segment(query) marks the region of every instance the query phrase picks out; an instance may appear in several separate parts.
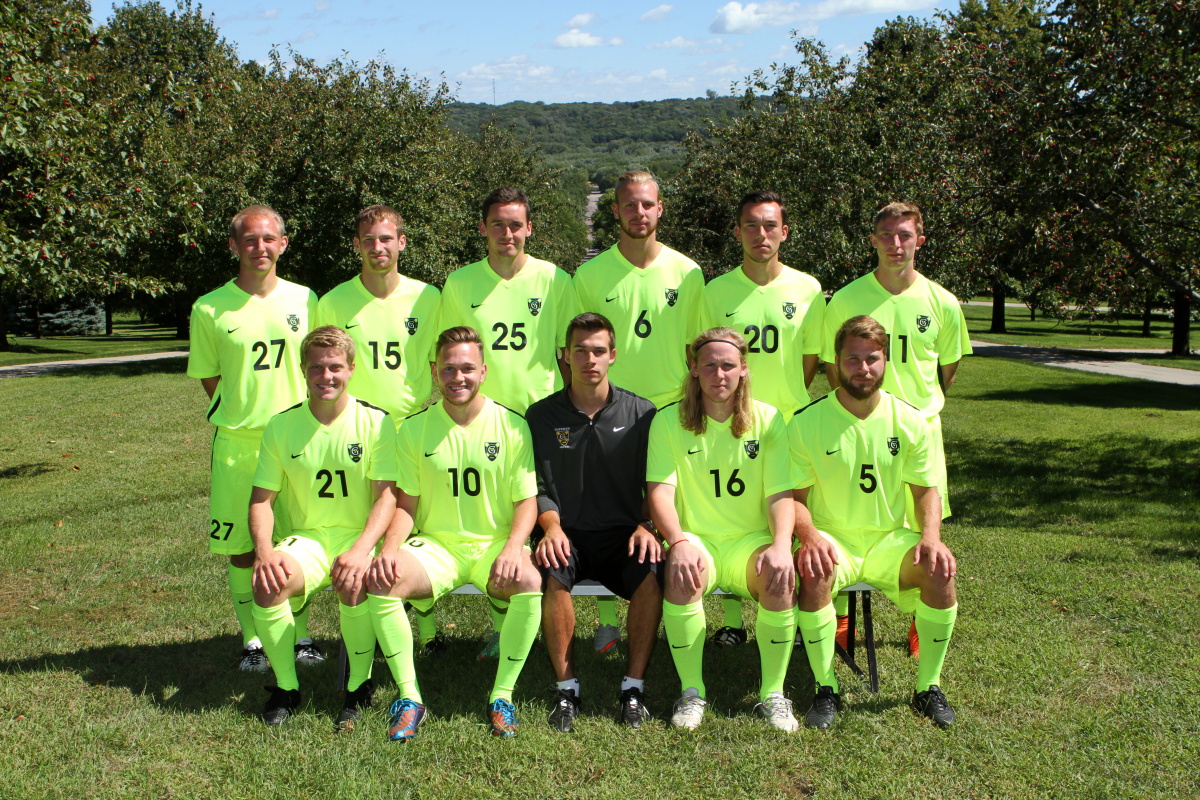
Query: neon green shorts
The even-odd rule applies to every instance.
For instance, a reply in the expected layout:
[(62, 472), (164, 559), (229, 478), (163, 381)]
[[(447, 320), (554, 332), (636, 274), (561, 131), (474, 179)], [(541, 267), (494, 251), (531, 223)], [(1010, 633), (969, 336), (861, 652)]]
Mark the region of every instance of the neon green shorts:
[(402, 548), (416, 558), (428, 576), (432, 590), (432, 598), (409, 600), (416, 608), (424, 610), (432, 607), (436, 600), (468, 582), (486, 594), (492, 566), (507, 542), (506, 538), (482, 541), (445, 534), (424, 534), (407, 539)]
[(209, 552), (231, 555), (253, 552), (253, 546), (248, 527), (248, 508), (262, 434), (262, 430), (233, 430), (219, 427), (215, 430), (212, 449), (209, 534)]
[[(930, 447), (930, 453), (931, 465), (934, 470), (937, 488), (942, 507), (942, 519), (952, 516), (948, 496), (948, 478), (944, 447), (944, 443), (940, 415), (927, 418), (931, 430)], [(916, 521), (913, 496), (906, 488), (905, 498), (906, 506), (905, 523), (914, 530), (919, 530)]]
[(738, 536), (724, 537), (717, 539), (705, 539), (695, 534), (684, 532), (683, 536), (702, 551), (705, 559), (707, 582), (704, 594), (709, 595), (718, 588), (743, 598), (751, 598), (747, 582), (747, 572), (754, 567), (749, 563), (756, 550), (772, 544), (773, 538), (769, 532), (761, 531)]
[(837, 533), (819, 532), (838, 549), (838, 561), (831, 593), (835, 597), (845, 588), (861, 581), (868, 583), (880, 590), (904, 612), (913, 612), (921, 595), (918, 587), (903, 591), (899, 590), (899, 575), (905, 556), (920, 540), (920, 535), (907, 528), (901, 528), (886, 534)]
[(331, 584), (330, 577), (332, 566), (337, 557), (351, 549), (361, 532), (332, 533), (327, 536), (313, 534), (288, 536), (275, 547), (276, 551), (288, 554), (298, 562), (304, 579), (304, 593), (289, 599), (294, 611), (305, 605), (314, 593), (323, 589)]

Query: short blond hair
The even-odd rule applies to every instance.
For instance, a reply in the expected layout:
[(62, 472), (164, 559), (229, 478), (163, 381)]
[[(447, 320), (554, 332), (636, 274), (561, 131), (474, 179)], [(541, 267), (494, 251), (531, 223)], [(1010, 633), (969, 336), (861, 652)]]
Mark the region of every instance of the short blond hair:
[(458, 326), (443, 330), (439, 335), (436, 341), (435, 350), (436, 357), (440, 358), (444, 348), (464, 343), (476, 345), (479, 351), (481, 364), (484, 360), (484, 346), (479, 333), (474, 329), (468, 326)]
[(907, 218), (914, 220), (917, 236), (923, 236), (923, 216), (920, 208), (916, 204), (907, 202), (891, 202), (880, 208), (877, 212), (874, 223), (876, 230), (882, 221), (892, 219), (900, 219)]
[(404, 221), (401, 215), (391, 207), (382, 204), (370, 205), (357, 214), (354, 224), (355, 238), (361, 233), (361, 228), (365, 225), (369, 227), (386, 220), (392, 221), (395, 226), (398, 235), (403, 234), (404, 230)]
[(348, 365), (353, 366), (355, 362), (356, 350), (354, 342), (347, 332), (337, 326), (327, 325), (316, 328), (307, 334), (302, 341), (301, 347), (302, 363), (306, 365), (310, 348), (315, 347), (340, 350), (345, 357)]
[(619, 199), (622, 188), (633, 184), (652, 183), (658, 188), (658, 183), (653, 174), (644, 170), (629, 170), (621, 175), (616, 181), (615, 190), (615, 196)]
[(277, 211), (268, 205), (256, 204), (245, 208), (235, 214), (231, 221), (230, 228), (230, 237), (236, 240), (240, 237), (242, 223), (248, 218), (255, 216), (266, 216), (275, 222), (279, 237), (286, 237), (286, 226), (283, 218)]

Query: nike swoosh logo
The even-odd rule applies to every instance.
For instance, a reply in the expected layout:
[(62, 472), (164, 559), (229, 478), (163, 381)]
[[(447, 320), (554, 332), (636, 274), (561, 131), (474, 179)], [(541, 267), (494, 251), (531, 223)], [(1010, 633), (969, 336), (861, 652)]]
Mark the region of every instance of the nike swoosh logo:
[(471, 308), (473, 309), (481, 307), (483, 303), (479, 303), (481, 304), (471, 304)]
[(367, 651), (355, 651), (355, 655), (361, 655), (373, 652), (370, 650)]
[(688, 453), (689, 455), (699, 453), (701, 449), (698, 449), (694, 450), (689, 450)]
[(625, 429), (626, 426), (622, 426), (620, 427), (614, 427), (613, 430), (614, 433), (619, 432)]
[(840, 451), (840, 448), (833, 450), (826, 450), (825, 453), (827, 455), (831, 455)]
[(506, 658), (510, 661), (521, 661), (524, 659), (517, 658), (510, 656)]
[(291, 458), (294, 459), (298, 458), (304, 455), (303, 451), (299, 454), (295, 454), (291, 455)]
[(734, 312), (730, 313), (726, 313), (725, 316), (728, 318), (733, 316), (738, 312)]
[(389, 659), (389, 660), (399, 655), (401, 651), (397, 651), (397, 652), (390, 655), (385, 655), (385, 659)]
[(357, 323), (352, 325), (348, 323), (345, 327), (347, 330), (355, 327), (359, 327), (361, 325)]
[(776, 640), (771, 639), (770, 642), (772, 644), (783, 644), (794, 643), (794, 639)]
[(936, 638), (932, 639), (934, 643), (939, 643), (943, 642), (948, 641), (949, 637), (948, 637), (940, 639)]
[(672, 645), (672, 649), (682, 649), (687, 647), (690, 645), (684, 644), (686, 645), (681, 645), (675, 646), (677, 645)]
[(814, 640), (808, 640), (806, 641), (810, 644), (815, 644), (820, 642), (824, 640), (825, 636), (820, 639)]
[(251, 600), (247, 601), (238, 601), (239, 604), (245, 604), (253, 602), (254, 601)]
[(612, 302), (619, 299), (619, 295), (615, 297), (611, 297), (611, 298), (606, 297), (604, 302)]
[(426, 457), (430, 457), (436, 454), (438, 452), (436, 451), (432, 452), (434, 453), (424, 453), (425, 458)]
[(241, 326), (230, 329), (227, 330), (227, 334), (231, 334), (236, 331), (239, 330)]

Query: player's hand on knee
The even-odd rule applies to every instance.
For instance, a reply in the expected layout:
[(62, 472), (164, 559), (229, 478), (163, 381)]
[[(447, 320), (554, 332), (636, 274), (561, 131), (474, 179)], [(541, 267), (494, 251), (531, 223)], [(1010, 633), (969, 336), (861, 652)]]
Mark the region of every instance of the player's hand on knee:
[(686, 540), (675, 543), (669, 552), (669, 560), (668, 575), (675, 585), (689, 593), (693, 593), (704, 588), (703, 576), (705, 565), (701, 550)]
[(755, 566), (756, 572), (763, 580), (762, 584), (768, 593), (780, 597), (785, 597), (795, 592), (795, 570), (787, 544), (781, 545), (772, 544), (759, 555)]
[(646, 563), (647, 559), (651, 563), (660, 563), (663, 559), (663, 552), (661, 544), (655, 536), (643, 527), (639, 525), (630, 536), (627, 554), (631, 556), (636, 556), (639, 563)]
[(256, 557), (252, 577), (252, 586), (255, 590), (271, 595), (276, 595), (283, 591), (286, 586), (291, 574), (283, 554), (274, 550), (262, 556)]
[(796, 553), (796, 560), (797, 572), (801, 578), (808, 578), (823, 579), (832, 575), (838, 561), (837, 552), (833, 545), (824, 538), (818, 538), (810, 542), (806, 542)]
[(363, 586), (372, 563), (372, 559), (369, 553), (363, 554), (352, 550), (339, 555), (335, 560), (330, 573), (332, 584), (337, 592), (349, 595), (357, 595)]
[(367, 586), (369, 591), (376, 594), (387, 594), (399, 579), (401, 574), (398, 551), (381, 553), (373, 560), (367, 572)]
[(493, 563), (489, 580), (492, 585), (502, 589), (520, 580), (523, 560), (521, 547), (508, 544), (501, 551)]
[(534, 553), (536, 563), (549, 568), (557, 569), (567, 564), (570, 556), (570, 541), (561, 527), (554, 527), (546, 530)]
[(956, 575), (956, 560), (947, 546), (939, 540), (927, 540), (923, 538), (914, 548), (914, 565), (925, 564), (925, 568), (929, 575), (936, 577), (951, 578)]

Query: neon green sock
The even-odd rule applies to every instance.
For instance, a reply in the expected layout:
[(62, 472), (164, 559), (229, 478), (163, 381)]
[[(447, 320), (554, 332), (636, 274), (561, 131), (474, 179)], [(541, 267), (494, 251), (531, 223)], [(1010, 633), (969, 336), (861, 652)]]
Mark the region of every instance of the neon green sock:
[(294, 611), (293, 615), (295, 622), (295, 635), (297, 640), (310, 638), (308, 629), (309, 613), (311, 605), (311, 600), (298, 610)]
[(489, 610), (492, 620), (493, 630), (497, 632), (502, 632), (509, 607), (508, 603), (501, 604), (489, 596), (488, 598)]
[(787, 670), (795, 641), (794, 632), (796, 628), (795, 608), (784, 611), (773, 611), (765, 609), (759, 604), (757, 608), (757, 616), (755, 631), (760, 656), (762, 679), (760, 690), (760, 700), (764, 701), (771, 692), (782, 692)]
[(422, 646), (437, 636), (436, 619), (434, 609), (432, 606), (426, 610), (422, 610), (414, 604), (411, 606), (417, 625), (417, 631), (418, 641)]
[(294, 648), (295, 638), (293, 613), (289, 602), (285, 601), (276, 606), (265, 608), (256, 603), (252, 604), (255, 626), (259, 633), (264, 651), (274, 672), (277, 685), (280, 689), (295, 690), (299, 688), (294, 657)]
[(833, 666), (836, 626), (836, 616), (834, 605), (830, 604), (815, 612), (797, 610), (796, 615), (798, 628), (804, 637), (807, 657), (817, 686), (830, 686), (836, 693), (839, 689)]
[(839, 593), (833, 599), (833, 603), (836, 616), (847, 616), (848, 612), (849, 594)]
[(616, 610), (616, 601), (615, 597), (597, 597), (597, 605), (599, 624), (604, 625), (608, 625), (619, 628), (620, 624)]
[(934, 609), (919, 600), (915, 610), (916, 626), (920, 648), (916, 686), (918, 692), (927, 690), (932, 684), (940, 685), (940, 677), (957, 615), (957, 604), (947, 609)]
[(683, 689), (693, 688), (697, 690), (701, 699), (706, 697), (702, 668), (703, 658), (703, 647), (706, 625), (706, 619), (702, 601), (684, 605), (677, 605), (664, 600), (663, 607), (663, 621), (675, 666)]
[(741, 598), (733, 595), (725, 595), (722, 599), (722, 607), (724, 614), (724, 626), (732, 628), (744, 628), (745, 624), (743, 614), (743, 604)]
[(413, 659), (413, 642), (411, 628), (402, 598), (397, 598), (368, 594), (367, 603), (373, 627), (401, 697), (411, 699), (419, 703), (421, 699)]
[(515, 685), (523, 667), (541, 624), (541, 608), (542, 592), (517, 593), (510, 598), (505, 623), (499, 639), (499, 659), (496, 676), (489, 700), (493, 702), (500, 698), (511, 701)]
[(339, 602), (341, 632), (346, 649), (349, 668), (347, 691), (353, 691), (358, 688), (371, 677), (376, 641), (376, 636), (368, 606), (365, 602), (355, 606), (348, 606)]
[(243, 647), (258, 639), (254, 622), (253, 611), (252, 568), (241, 568), (228, 564), (228, 581), (236, 618), (242, 631)]

